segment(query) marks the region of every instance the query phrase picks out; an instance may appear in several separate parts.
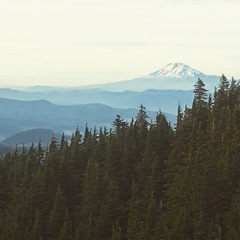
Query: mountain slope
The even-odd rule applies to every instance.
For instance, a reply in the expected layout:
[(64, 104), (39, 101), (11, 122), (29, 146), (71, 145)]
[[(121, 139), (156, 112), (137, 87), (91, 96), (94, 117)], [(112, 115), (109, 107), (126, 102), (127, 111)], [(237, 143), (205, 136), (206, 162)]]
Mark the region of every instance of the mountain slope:
[(50, 143), (51, 138), (54, 136), (58, 139), (60, 139), (61, 134), (54, 134), (54, 132), (50, 129), (30, 129), (16, 134), (7, 138), (0, 143), (6, 146), (8, 146), (15, 147), (16, 145), (23, 144), (26, 146), (30, 146), (33, 142), (35, 145), (39, 143), (40, 140), (43, 146)]
[(9, 147), (3, 144), (0, 144), (0, 156), (1, 156), (5, 153), (10, 149)]
[(194, 69), (189, 66), (182, 63), (171, 63), (157, 71), (146, 76), (129, 80), (103, 84), (85, 86), (84, 88), (100, 88), (107, 91), (123, 91), (127, 90), (138, 91), (143, 91), (148, 89), (177, 90), (192, 90), (195, 83), (198, 77), (202, 79), (206, 85), (206, 88), (212, 92), (217, 85), (219, 81), (219, 76), (209, 75), (203, 73), (199, 71)]
[[(80, 130), (84, 130), (87, 123), (89, 128), (110, 127), (113, 121), (118, 114), (124, 119), (129, 120), (137, 115), (138, 109), (131, 108), (127, 109), (114, 108), (101, 104), (73, 105), (68, 106), (64, 105), (59, 105), (53, 104), (47, 101), (22, 101), (0, 98), (0, 126), (1, 140), (7, 137), (22, 131), (35, 128), (45, 128), (50, 129), (57, 133), (61, 133), (64, 132), (68, 134), (75, 130), (78, 125)], [(155, 119), (156, 111), (148, 111), (149, 119)], [(165, 114), (173, 124), (175, 121), (175, 116), (171, 114)]]
[(39, 100), (44, 99), (55, 104), (68, 105), (98, 103), (110, 106), (116, 108), (138, 108), (142, 104), (149, 110), (157, 111), (160, 109), (165, 112), (175, 114), (179, 101), (182, 106), (191, 104), (193, 95), (192, 92), (198, 77), (202, 79), (206, 85), (206, 89), (213, 91), (215, 86), (219, 85), (219, 77), (207, 75), (182, 63), (171, 63), (155, 72), (143, 77), (131, 80), (105, 84), (93, 85), (83, 87), (67, 88), (36, 86), (26, 89), (16, 90), (4, 88), (0, 89), (0, 97), (5, 98), (9, 98), (19, 100)]
[(150, 78), (160, 78), (164, 77), (175, 78), (186, 78), (193, 77), (197, 79), (199, 77), (204, 77), (205, 75), (205, 74), (199, 71), (192, 68), (188, 65), (181, 63), (171, 63), (169, 64), (157, 71), (147, 76)]
[(13, 99), (20, 100), (39, 100), (44, 99), (56, 104), (65, 105), (87, 104), (94, 103), (98, 103), (110, 106), (116, 108), (138, 108), (142, 103), (148, 110), (157, 111), (160, 109), (165, 112), (176, 114), (177, 106), (179, 102), (183, 105), (190, 105), (192, 101), (193, 94), (192, 90), (157, 90), (151, 89), (141, 92), (131, 91), (117, 92), (113, 92), (105, 91), (97, 89), (88, 90), (74, 89), (69, 89), (64, 92), (35, 92), (29, 93), (31, 92), (18, 91), (10, 89), (0, 89), (0, 97)]

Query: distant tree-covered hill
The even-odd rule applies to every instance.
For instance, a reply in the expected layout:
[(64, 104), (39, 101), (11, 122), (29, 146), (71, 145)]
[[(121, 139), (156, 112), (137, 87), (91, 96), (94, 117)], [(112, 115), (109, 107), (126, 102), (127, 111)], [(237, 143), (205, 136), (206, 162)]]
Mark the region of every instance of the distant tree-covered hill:
[(3, 144), (0, 143), (0, 156), (1, 156), (9, 150), (10, 150), (9, 146), (7, 146)]
[(49, 145), (50, 142), (52, 137), (54, 137), (59, 140), (61, 139), (61, 135), (57, 133), (57, 134), (52, 131), (54, 130), (48, 129), (42, 129), (36, 128), (38, 129), (32, 129), (21, 132), (7, 138), (0, 143), (6, 146), (16, 147), (14, 146), (19, 145), (31, 146), (31, 144), (35, 144), (36, 146), (40, 141), (43, 146)]
[(50, 88), (48, 91), (40, 88), (43, 92), (37, 92), (38, 88), (32, 88), (36, 91), (28, 91), (8, 89), (0, 89), (0, 97), (4, 98), (29, 101), (32, 100), (46, 100), (56, 104), (65, 105), (87, 104), (98, 103), (110, 106), (116, 108), (138, 108), (142, 103), (148, 110), (157, 111), (160, 109), (165, 112), (173, 114), (176, 114), (176, 108), (179, 102), (185, 105), (190, 106), (192, 102), (193, 96), (192, 90), (161, 90), (149, 89), (145, 91), (141, 92), (132, 91), (114, 92), (105, 91), (100, 89), (64, 89), (60, 90), (57, 88)]
[[(64, 132), (71, 135), (71, 133), (75, 130), (77, 126), (81, 129), (85, 129), (86, 124), (88, 124), (89, 128), (104, 126), (108, 128), (112, 126), (112, 119), (114, 119), (117, 114), (121, 115), (125, 120), (129, 120), (136, 115), (138, 109), (124, 109), (114, 108), (101, 104), (71, 105), (56, 105), (44, 100), (28, 101), (23, 101), (0, 98), (0, 134), (2, 140), (19, 132), (35, 128), (45, 128), (53, 130), (56, 133), (60, 133)], [(175, 121), (175, 116), (171, 114), (167, 114), (168, 120), (174, 123)], [(156, 112), (148, 111), (149, 118), (153, 119)]]

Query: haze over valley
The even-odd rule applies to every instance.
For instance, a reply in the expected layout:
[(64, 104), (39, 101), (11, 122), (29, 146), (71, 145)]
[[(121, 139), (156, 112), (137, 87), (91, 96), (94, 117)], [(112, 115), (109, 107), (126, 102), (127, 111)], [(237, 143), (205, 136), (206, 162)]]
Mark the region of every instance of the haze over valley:
[[(190, 106), (193, 98), (193, 87), (199, 77), (204, 81), (209, 90), (213, 92), (214, 87), (218, 85), (220, 77), (205, 74), (182, 63), (171, 63), (155, 72), (147, 75), (143, 77), (117, 82), (105, 84), (71, 87), (41, 86), (23, 87), (19, 89), (4, 88), (0, 88), (0, 109), (2, 114), (0, 118), (1, 126), (1, 138), (2, 140), (20, 132), (33, 129), (49, 129), (59, 136), (63, 132), (70, 135), (78, 126), (81, 131), (85, 130), (86, 123), (90, 129), (104, 127), (111, 128), (113, 120), (118, 113), (124, 119), (129, 121), (136, 116), (138, 109), (141, 104), (146, 108), (150, 120), (154, 120), (155, 116), (158, 111), (162, 111), (173, 126), (175, 124), (176, 114), (178, 104)], [(23, 144), (23, 139), (22, 142), (16, 142), (16, 144)], [(36, 142), (36, 137), (33, 142)]]

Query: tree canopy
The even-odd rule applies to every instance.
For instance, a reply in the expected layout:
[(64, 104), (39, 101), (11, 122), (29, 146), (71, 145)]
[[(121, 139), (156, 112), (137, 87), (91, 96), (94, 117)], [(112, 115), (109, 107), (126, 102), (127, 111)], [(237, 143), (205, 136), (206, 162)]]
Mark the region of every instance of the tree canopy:
[(221, 239), (238, 240), (240, 235), (240, 84), (234, 80), (229, 82), (223, 74), (213, 97), (209, 96), (202, 79), (198, 79), (194, 87), (194, 96), (192, 106), (186, 106), (183, 111), (179, 103), (176, 126), (172, 126), (161, 111), (157, 113), (155, 121), (148, 119), (146, 109), (141, 105), (136, 118), (129, 122), (117, 115), (110, 131), (85, 128), (83, 133), (77, 128), (69, 143), (63, 135), (60, 142), (53, 137), (48, 148), (44, 151), (41, 145), (10, 151), (0, 158), (0, 240), (54, 240), (58, 239), (75, 240), (141, 240), (145, 239), (154, 240), (189, 240)]

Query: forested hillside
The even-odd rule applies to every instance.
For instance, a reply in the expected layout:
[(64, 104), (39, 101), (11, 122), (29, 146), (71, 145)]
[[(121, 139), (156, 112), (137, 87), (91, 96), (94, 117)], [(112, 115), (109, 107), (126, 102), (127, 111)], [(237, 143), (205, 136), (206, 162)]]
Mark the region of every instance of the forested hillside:
[(194, 87), (194, 98), (192, 106), (183, 108), (179, 106), (176, 126), (173, 129), (161, 112), (157, 114), (155, 122), (149, 122), (145, 109), (142, 105), (135, 119), (127, 123), (118, 115), (113, 122), (113, 129), (108, 132), (103, 129), (99, 131), (86, 129), (83, 134), (77, 129), (69, 143), (63, 135), (59, 143), (53, 138), (48, 149), (44, 152), (40, 144), (27, 150), (23, 149), (21, 153), (16, 150), (5, 155), (0, 161), (0, 240), (154, 240), (231, 239), (236, 240), (240, 238), (240, 102), (240, 85), (233, 80), (229, 83), (223, 75), (213, 97), (209, 96), (203, 82), (199, 78)]

